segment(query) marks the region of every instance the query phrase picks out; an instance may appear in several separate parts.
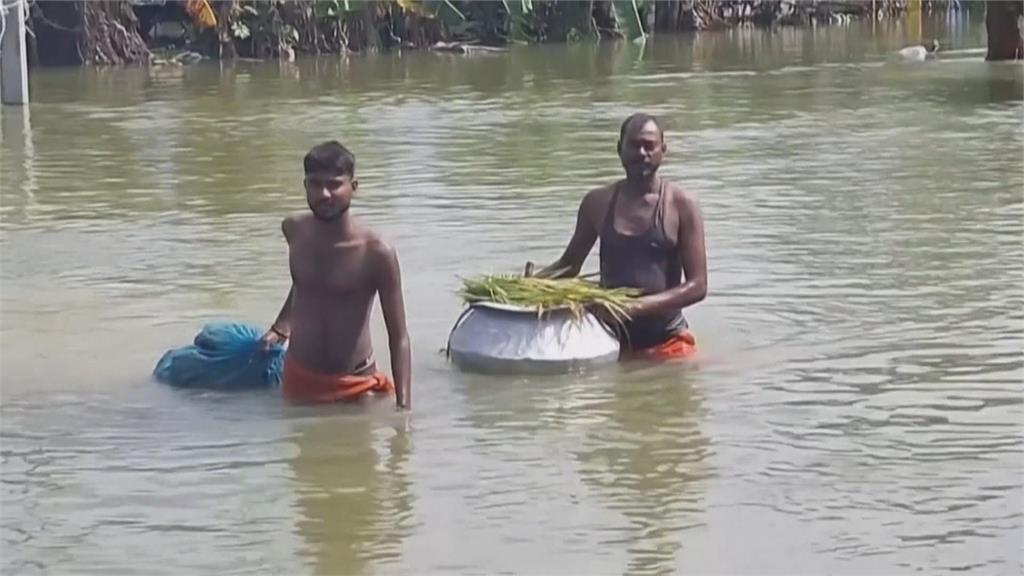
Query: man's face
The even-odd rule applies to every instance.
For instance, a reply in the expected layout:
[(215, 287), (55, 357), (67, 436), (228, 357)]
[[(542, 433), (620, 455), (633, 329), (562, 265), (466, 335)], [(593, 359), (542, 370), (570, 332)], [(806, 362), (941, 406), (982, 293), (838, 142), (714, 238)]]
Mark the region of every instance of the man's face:
[(341, 176), (328, 172), (310, 172), (305, 175), (304, 184), (308, 204), (315, 217), (323, 221), (330, 221), (335, 219), (346, 212), (350, 206), (352, 197), (358, 185), (357, 181), (348, 175)]
[(641, 179), (648, 178), (654, 175), (660, 166), (666, 149), (661, 131), (654, 121), (649, 121), (638, 128), (629, 128), (624, 137), (619, 143), (619, 155), (628, 179)]

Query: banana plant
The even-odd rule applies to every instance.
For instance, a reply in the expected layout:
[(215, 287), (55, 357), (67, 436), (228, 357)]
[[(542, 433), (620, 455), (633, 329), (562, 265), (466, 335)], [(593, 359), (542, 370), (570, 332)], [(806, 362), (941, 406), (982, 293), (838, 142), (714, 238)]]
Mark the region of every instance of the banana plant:
[(504, 8), (509, 17), (509, 36), (511, 40), (526, 42), (532, 40), (528, 31), (528, 16), (533, 10), (533, 4), (532, 0), (501, 0)]

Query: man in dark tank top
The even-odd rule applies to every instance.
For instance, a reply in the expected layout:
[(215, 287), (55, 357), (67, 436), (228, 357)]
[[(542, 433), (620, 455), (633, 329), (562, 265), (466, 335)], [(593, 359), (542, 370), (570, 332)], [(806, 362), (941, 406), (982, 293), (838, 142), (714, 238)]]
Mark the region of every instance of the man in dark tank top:
[(622, 123), (618, 151), (626, 178), (589, 191), (581, 202), (574, 234), (563, 254), (557, 261), (536, 274), (542, 277), (569, 277), (578, 275), (595, 242), (600, 238), (600, 283), (606, 287), (629, 287), (639, 289), (643, 294), (627, 309), (630, 319), (619, 331), (624, 351), (633, 356), (660, 358), (686, 356), (694, 351), (695, 342), (682, 313), (683, 309), (704, 299), (707, 288), (706, 254), (702, 216), (696, 195), (658, 176), (658, 169), (667, 150), (663, 131), (656, 118), (645, 114), (633, 114)]

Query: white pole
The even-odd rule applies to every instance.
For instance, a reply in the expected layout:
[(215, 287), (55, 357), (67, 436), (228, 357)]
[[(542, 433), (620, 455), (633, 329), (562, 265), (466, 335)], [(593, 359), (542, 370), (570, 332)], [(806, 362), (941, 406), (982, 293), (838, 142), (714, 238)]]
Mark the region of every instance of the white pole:
[(12, 3), (0, 0), (0, 17), (4, 35), (0, 39), (0, 100), (3, 104), (22, 105), (29, 101), (25, 19), (26, 21), (26, 0), (16, 0)]

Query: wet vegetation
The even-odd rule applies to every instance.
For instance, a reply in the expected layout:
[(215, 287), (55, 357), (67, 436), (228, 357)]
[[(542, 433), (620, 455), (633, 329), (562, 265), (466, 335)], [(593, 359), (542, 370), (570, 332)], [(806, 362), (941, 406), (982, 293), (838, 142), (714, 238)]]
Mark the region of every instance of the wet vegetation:
[(166, 62), (187, 64), (206, 58), (293, 58), (300, 55), (355, 53), (394, 50), (426, 49), (464, 53), (479, 50), (496, 50), (513, 43), (594, 42), (604, 39), (639, 41), (654, 33), (675, 33), (744, 25), (767, 27), (797, 25), (839, 24), (860, 18), (885, 18), (903, 15), (910, 8), (926, 11), (959, 8), (959, 3), (946, 0), (801, 0), (502, 0), (490, 1), (438, 0), (35, 0), (30, 7), (30, 61), (36, 65), (98, 65)]

